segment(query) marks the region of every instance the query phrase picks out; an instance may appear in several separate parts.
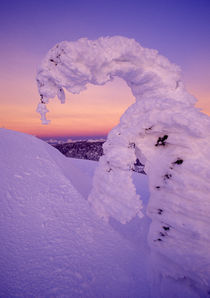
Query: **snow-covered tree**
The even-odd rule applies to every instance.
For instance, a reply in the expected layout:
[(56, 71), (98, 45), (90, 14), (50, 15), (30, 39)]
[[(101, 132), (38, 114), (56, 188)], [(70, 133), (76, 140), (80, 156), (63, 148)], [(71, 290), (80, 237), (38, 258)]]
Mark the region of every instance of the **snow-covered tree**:
[(155, 50), (144, 48), (134, 40), (123, 37), (118, 36), (102, 38), (92, 41), (84, 38), (74, 42), (61, 42), (51, 49), (46, 56), (37, 74), (37, 79), (41, 102), (36, 110), (41, 113), (43, 124), (47, 123), (45, 115), (47, 111), (45, 105), (49, 100), (57, 95), (61, 102), (65, 102), (64, 89), (73, 93), (79, 93), (86, 88), (87, 84), (103, 85), (117, 76), (126, 81), (136, 99), (135, 103), (128, 108), (121, 118), (120, 123), (109, 133), (108, 138), (104, 146), (104, 154), (101, 158), (95, 174), (92, 192), (89, 196), (89, 200), (98, 215), (107, 220), (112, 217), (124, 224), (136, 216), (142, 217), (142, 203), (136, 192), (131, 175), (133, 165), (137, 158), (145, 164), (145, 170), (149, 178), (150, 198), (147, 213), (152, 220), (148, 240), (153, 254), (158, 254), (163, 274), (179, 278), (189, 277), (204, 288), (210, 287), (210, 232), (209, 228), (210, 220), (210, 120), (208, 116), (202, 113), (194, 106), (196, 99), (186, 91), (180, 76), (180, 71), (179, 67), (171, 63)]

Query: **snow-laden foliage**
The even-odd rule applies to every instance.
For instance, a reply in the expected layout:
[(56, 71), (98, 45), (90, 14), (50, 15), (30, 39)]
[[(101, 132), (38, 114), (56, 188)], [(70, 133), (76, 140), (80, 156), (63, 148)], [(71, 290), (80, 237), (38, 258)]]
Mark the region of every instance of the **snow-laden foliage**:
[[(183, 279), (190, 277), (196, 283), (204, 288), (207, 293), (210, 282), (210, 235), (209, 231), (210, 215), (210, 202), (209, 198), (210, 186), (210, 122), (209, 117), (200, 112), (194, 105), (197, 100), (186, 91), (180, 77), (180, 69), (162, 56), (155, 50), (145, 49), (132, 39), (121, 37), (107, 37), (92, 41), (85, 39), (81, 39), (75, 42), (62, 42), (58, 44), (48, 52), (37, 74), (37, 79), (39, 90), (43, 104), (56, 95), (64, 102), (64, 93), (63, 88), (73, 93), (78, 93), (86, 88), (87, 83), (102, 85), (117, 76), (125, 80), (136, 98), (136, 103), (129, 107), (121, 118), (119, 125), (110, 132), (107, 141), (104, 146), (105, 155), (101, 158), (95, 174), (93, 186), (89, 199), (97, 214), (107, 220), (111, 216), (123, 223), (128, 221), (137, 215), (141, 217), (142, 206), (131, 178), (131, 170), (137, 158), (145, 163), (145, 170), (149, 176), (150, 198), (147, 212), (152, 221), (148, 238), (153, 254), (159, 254), (159, 268), (164, 274)], [(167, 265), (161, 266), (162, 257), (168, 260)]]

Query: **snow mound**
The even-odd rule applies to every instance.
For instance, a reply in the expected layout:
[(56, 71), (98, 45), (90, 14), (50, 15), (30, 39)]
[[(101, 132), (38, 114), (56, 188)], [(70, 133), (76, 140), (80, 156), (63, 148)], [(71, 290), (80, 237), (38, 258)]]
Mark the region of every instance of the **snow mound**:
[[(124, 113), (118, 126), (111, 131), (104, 146), (104, 156), (100, 159), (99, 166), (96, 171), (89, 200), (98, 215), (108, 221), (111, 216), (122, 223), (126, 223), (137, 215), (142, 218), (142, 210), (143, 206), (132, 180), (132, 168), (137, 158), (146, 164), (145, 170), (148, 174), (150, 191), (151, 195), (147, 212), (152, 220), (148, 240), (154, 254), (160, 262), (159, 269), (163, 274), (179, 279), (190, 278), (198, 287), (205, 288), (205, 296), (210, 288), (210, 239), (209, 226), (210, 202), (209, 197), (210, 185), (209, 181), (210, 175), (210, 119), (193, 106), (197, 100), (187, 92), (181, 79), (179, 67), (171, 63), (164, 57), (158, 54), (156, 50), (146, 49), (132, 39), (116, 36), (91, 41), (87, 39), (81, 39), (75, 42), (61, 42), (51, 49), (46, 56), (38, 72), (37, 77), (38, 86), (42, 101), (39, 105), (38, 109), (44, 122), (46, 113), (45, 104), (51, 98), (57, 95), (61, 102), (65, 101), (64, 88), (73, 93), (78, 93), (85, 89), (88, 83), (102, 85), (117, 76), (125, 80), (136, 98), (136, 102)], [(156, 260), (152, 263), (156, 267)]]
[[(124, 238), (96, 216), (92, 211), (87, 200), (85, 200), (73, 185), (70, 178), (74, 176), (74, 182), (83, 187), (82, 181), (91, 174), (82, 170), (81, 166), (77, 167), (77, 162), (69, 160), (53, 147), (31, 136), (0, 128), (0, 161), (1, 165), (0, 182), (0, 233), (1, 237), (0, 256), (0, 297), (7, 297), (134, 297), (141, 293), (145, 297), (149, 297), (149, 287), (146, 280), (145, 261), (146, 255), (140, 256), (134, 244)], [(137, 261), (140, 266), (135, 266)], [(86, 195), (88, 190), (84, 188)]]

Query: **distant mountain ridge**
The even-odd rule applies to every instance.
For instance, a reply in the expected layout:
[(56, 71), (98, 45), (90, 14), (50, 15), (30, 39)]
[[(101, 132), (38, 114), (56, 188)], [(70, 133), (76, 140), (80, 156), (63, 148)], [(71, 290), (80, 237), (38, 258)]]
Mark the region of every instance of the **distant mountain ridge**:
[[(75, 158), (80, 159), (85, 159), (89, 160), (98, 161), (103, 154), (103, 145), (105, 141), (100, 141), (96, 140), (96, 141), (92, 140), (88, 140), (86, 141), (75, 141), (66, 143), (58, 144), (52, 144), (52, 146), (59, 150), (59, 151), (67, 157)], [(144, 166), (137, 158), (136, 162), (133, 167), (133, 171), (145, 174), (144, 170)]]
[(95, 141), (97, 142), (89, 141), (73, 141), (75, 142), (71, 142), (60, 144), (58, 144), (52, 145), (56, 148), (63, 154), (67, 157), (77, 158), (82, 159), (86, 159), (91, 160), (98, 161), (101, 155), (102, 157), (103, 153), (103, 149), (102, 146), (104, 142), (105, 141)]

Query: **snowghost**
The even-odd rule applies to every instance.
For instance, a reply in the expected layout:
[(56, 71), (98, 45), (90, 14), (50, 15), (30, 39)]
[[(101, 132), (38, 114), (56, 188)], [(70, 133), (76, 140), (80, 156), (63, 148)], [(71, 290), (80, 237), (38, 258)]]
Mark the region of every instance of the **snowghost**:
[(137, 158), (145, 163), (145, 170), (149, 178), (150, 197), (147, 213), (152, 220), (148, 239), (153, 255), (159, 255), (152, 260), (163, 274), (179, 279), (191, 278), (194, 284), (202, 287), (206, 294), (210, 285), (210, 194), (210, 120), (208, 116), (202, 113), (194, 106), (196, 99), (187, 92), (181, 80), (179, 67), (171, 63), (155, 50), (144, 48), (134, 40), (118, 36), (103, 38), (93, 41), (83, 38), (75, 42), (62, 42), (58, 44), (49, 51), (37, 73), (37, 80), (41, 101), (38, 106), (37, 110), (41, 115), (43, 124), (49, 123), (45, 116), (48, 111), (45, 105), (49, 100), (57, 95), (61, 102), (65, 102), (64, 87), (68, 92), (79, 93), (85, 89), (87, 84), (103, 85), (117, 76), (123, 79), (131, 89), (136, 99), (135, 103), (129, 107), (122, 117), (119, 124), (109, 133), (107, 141), (104, 145), (104, 154), (101, 158), (94, 177), (93, 188), (89, 196), (89, 200), (98, 215), (106, 220), (112, 217), (124, 224), (136, 216), (142, 217), (142, 203), (136, 192), (131, 176), (133, 166)]

